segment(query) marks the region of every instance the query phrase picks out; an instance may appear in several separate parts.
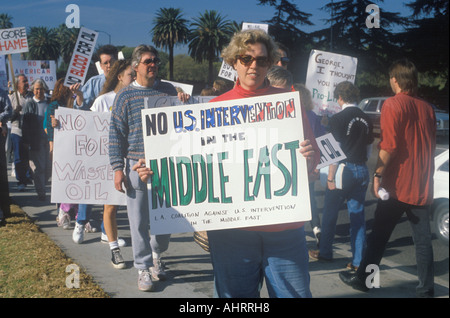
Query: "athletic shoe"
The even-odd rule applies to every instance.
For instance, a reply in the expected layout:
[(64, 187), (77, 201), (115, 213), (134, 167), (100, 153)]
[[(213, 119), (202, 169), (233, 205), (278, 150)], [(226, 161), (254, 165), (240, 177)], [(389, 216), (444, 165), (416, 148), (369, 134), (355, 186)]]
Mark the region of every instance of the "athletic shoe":
[(148, 292), (153, 290), (153, 285), (152, 281), (151, 276), (148, 270), (139, 270), (138, 284), (138, 288), (139, 290)]
[(321, 229), (317, 226), (313, 228), (313, 232), (316, 239), (317, 248), (318, 246), (319, 248), (320, 241)]
[(80, 224), (77, 222), (75, 222), (75, 227), (73, 233), (72, 238), (75, 243), (80, 244), (84, 241), (84, 230), (85, 226)]
[(113, 265), (116, 269), (121, 269), (125, 268), (126, 265), (124, 260), (120, 252), (120, 249), (118, 248), (114, 248), (116, 249), (111, 250), (112, 256), (111, 261)]
[[(104, 243), (108, 244), (109, 242), (108, 238), (106, 234), (102, 232), (101, 235), (101, 242)], [(117, 239), (119, 247), (123, 247), (127, 245), (126, 244), (125, 240), (124, 240), (120, 238)]]
[(58, 217), (56, 218), (57, 224), (60, 228), (61, 227), (66, 230), (71, 228), (71, 222), (69, 213), (64, 211), (60, 208), (59, 209)]
[(153, 263), (154, 266), (150, 268), (150, 271), (152, 275), (152, 278), (156, 280), (165, 280), (166, 278), (166, 274), (164, 270), (164, 266), (162, 263), (160, 259), (155, 259), (154, 258)]
[(92, 222), (87, 222), (85, 226), (85, 232), (90, 233), (94, 233), (99, 231), (98, 228), (97, 228), (90, 223)]

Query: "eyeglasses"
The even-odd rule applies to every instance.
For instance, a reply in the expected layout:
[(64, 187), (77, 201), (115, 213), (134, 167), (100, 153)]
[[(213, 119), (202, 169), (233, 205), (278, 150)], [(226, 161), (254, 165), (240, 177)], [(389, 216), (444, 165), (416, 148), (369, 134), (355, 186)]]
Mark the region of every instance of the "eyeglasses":
[(139, 63), (141, 63), (145, 65), (154, 64), (158, 66), (159, 64), (160, 66), (161, 60), (159, 58), (155, 57), (156, 58), (150, 58), (145, 60)]
[(286, 66), (290, 61), (291, 60), (287, 57), (282, 57), (281, 56), (280, 61), (283, 66)]
[(261, 67), (266, 67), (270, 65), (268, 57), (264, 56), (254, 57), (250, 55), (239, 55), (235, 57), (240, 61), (240, 63), (246, 67), (248, 67), (254, 62), (252, 61), (256, 61), (256, 64)]

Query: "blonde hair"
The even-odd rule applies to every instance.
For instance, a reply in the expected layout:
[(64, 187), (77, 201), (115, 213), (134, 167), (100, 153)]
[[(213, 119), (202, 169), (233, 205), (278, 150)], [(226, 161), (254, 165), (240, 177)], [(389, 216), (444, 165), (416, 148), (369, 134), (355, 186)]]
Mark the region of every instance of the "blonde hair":
[(249, 30), (245, 30), (234, 34), (229, 44), (222, 52), (222, 57), (226, 63), (232, 66), (236, 63), (237, 57), (238, 56), (245, 53), (248, 49), (248, 45), (258, 43), (264, 44), (267, 50), (268, 57), (271, 67), (275, 62), (275, 61), (279, 60), (280, 54), (278, 50), (278, 47), (274, 41), (265, 31), (258, 29), (251, 29)]

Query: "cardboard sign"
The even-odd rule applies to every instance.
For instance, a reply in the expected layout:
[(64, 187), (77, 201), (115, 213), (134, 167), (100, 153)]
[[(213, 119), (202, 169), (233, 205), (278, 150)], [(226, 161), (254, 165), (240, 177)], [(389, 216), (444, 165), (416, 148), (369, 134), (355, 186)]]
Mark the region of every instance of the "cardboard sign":
[(27, 78), (30, 84), (37, 79), (43, 79), (51, 91), (54, 87), (57, 79), (56, 76), (56, 65), (55, 61), (49, 60), (19, 60), (14, 62), (14, 74), (16, 77), (20, 74), (24, 74)]
[(331, 115), (340, 112), (341, 109), (333, 95), (335, 87), (339, 82), (348, 81), (354, 83), (357, 69), (357, 58), (333, 53), (316, 50), (312, 50), (309, 59), (305, 86), (310, 90), (314, 107), (314, 112), (321, 116), (326, 115)]
[(0, 31), (0, 55), (14, 54), (28, 52), (28, 47), (27, 36), (25, 27), (18, 27), (20, 28), (2, 29)]
[(183, 103), (179, 100), (177, 96), (152, 96), (144, 98), (144, 108), (151, 108), (167, 106), (184, 105), (206, 103), (210, 100), (216, 96), (191, 96), (187, 102)]
[(331, 164), (338, 162), (347, 158), (345, 154), (340, 147), (339, 143), (335, 140), (334, 136), (330, 133), (329, 133), (317, 138), (316, 137), (316, 141), (321, 153), (320, 163), (315, 168), (320, 169)]
[(267, 24), (257, 23), (253, 23), (243, 22), (242, 26), (242, 30), (253, 29), (260, 29), (268, 33), (269, 25)]
[(83, 111), (60, 107), (55, 112), (55, 118), (59, 119), (60, 127), (54, 132), (54, 146), (52, 172), (51, 202), (109, 205), (126, 205), (126, 195), (116, 190), (114, 186), (114, 173), (109, 163), (109, 142), (110, 112), (99, 112)]
[(176, 233), (290, 223), (310, 220), (311, 216), (306, 160), (299, 152), (299, 144), (303, 139), (301, 107), (298, 93), (294, 92), (212, 103), (143, 109), (142, 116), (146, 164), (153, 172), (148, 188), (151, 230), (153, 234)]
[(223, 61), (222, 62), (222, 63), (218, 76), (225, 79), (235, 82), (237, 77), (237, 73), (235, 69), (231, 66)]
[(84, 84), (85, 79), (87, 74), (91, 59), (93, 55), (95, 49), (95, 45), (98, 37), (98, 32), (87, 29), (81, 26), (79, 34), (64, 82), (64, 86), (70, 87), (72, 85), (78, 83)]
[(183, 92), (192, 96), (193, 90), (193, 85), (187, 84), (171, 81), (165, 80), (161, 80), (162, 82), (166, 82), (171, 84), (176, 88), (178, 88), (182, 90)]

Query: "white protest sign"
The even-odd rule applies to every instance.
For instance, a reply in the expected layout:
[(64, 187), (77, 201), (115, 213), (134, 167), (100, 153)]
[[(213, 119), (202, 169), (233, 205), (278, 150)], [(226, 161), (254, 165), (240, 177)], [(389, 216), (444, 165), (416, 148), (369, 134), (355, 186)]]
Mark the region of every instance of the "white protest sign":
[(257, 23), (253, 23), (243, 22), (242, 26), (242, 30), (253, 29), (260, 29), (268, 33), (269, 25), (267, 24)]
[(2, 29), (0, 31), (0, 55), (14, 54), (28, 52), (28, 47), (27, 36), (25, 27), (18, 27), (20, 28)]
[(321, 153), (320, 161), (316, 168), (319, 169), (347, 158), (341, 148), (339, 144), (331, 133), (329, 133), (319, 137), (315, 139), (316, 141)]
[(235, 100), (199, 104), (143, 109), (142, 116), (146, 165), (154, 172), (148, 185), (149, 197), (150, 223), (153, 234), (176, 233), (290, 223), (310, 220), (311, 216), (306, 160), (299, 152), (299, 145), (303, 138), (302, 118), (299, 94), (294, 92)]
[(49, 88), (49, 89), (53, 89), (57, 80), (56, 75), (56, 62), (51, 60), (18, 60), (14, 62), (13, 70), (14, 68), (14, 74), (16, 77), (20, 74), (24, 74), (27, 78), (30, 84), (37, 79), (43, 79)]
[(339, 82), (348, 81), (354, 83), (357, 69), (357, 58), (318, 50), (312, 50), (309, 59), (305, 86), (310, 90), (314, 107), (314, 111), (319, 115), (331, 115), (339, 112), (341, 109), (333, 95), (335, 87)]
[(188, 101), (184, 103), (180, 101), (177, 96), (153, 96), (144, 98), (144, 108), (152, 108), (166, 106), (184, 105), (191, 104), (207, 103), (210, 100), (217, 96), (191, 96)]
[(65, 86), (69, 87), (74, 84), (79, 83), (84, 84), (85, 79), (87, 74), (90, 62), (95, 49), (95, 45), (98, 37), (98, 32), (87, 29), (88, 28), (81, 27), (79, 33), (77, 41), (74, 50), (64, 82)]
[(223, 61), (222, 62), (222, 63), (218, 76), (225, 79), (232, 81), (236, 81), (237, 75), (237, 73), (235, 69), (231, 66)]
[(126, 195), (114, 189), (114, 173), (109, 163), (109, 136), (110, 112), (96, 112), (76, 110), (63, 107), (59, 107), (55, 112), (55, 116), (59, 121), (60, 127), (55, 129), (52, 174), (51, 202), (109, 205), (126, 205)]
[(165, 80), (161, 80), (162, 82), (166, 82), (172, 84), (175, 88), (179, 88), (183, 90), (183, 92), (192, 96), (193, 90), (193, 85), (187, 84), (171, 81)]

